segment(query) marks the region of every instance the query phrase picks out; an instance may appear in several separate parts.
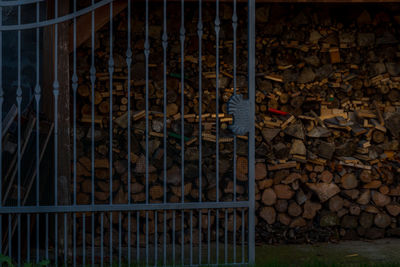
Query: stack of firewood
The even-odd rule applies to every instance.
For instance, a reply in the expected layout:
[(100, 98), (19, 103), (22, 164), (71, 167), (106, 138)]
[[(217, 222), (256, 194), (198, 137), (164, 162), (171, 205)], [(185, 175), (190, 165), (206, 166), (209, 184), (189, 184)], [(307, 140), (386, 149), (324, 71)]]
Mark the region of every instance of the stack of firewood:
[[(286, 5), (257, 5), (256, 126), (256, 210), (258, 239), (262, 242), (302, 242), (361, 237), (374, 238), (400, 234), (398, 224), (400, 187), (397, 181), (399, 167), (398, 158), (399, 142), (400, 70), (397, 26), (400, 20), (395, 10), (352, 10), (343, 18), (326, 8), (319, 9), (295, 7), (288, 9)], [(228, 127), (235, 119), (227, 114), (227, 102), (234, 92), (233, 61), (232, 9), (230, 5), (221, 4), (219, 100), (219, 125), (216, 124), (216, 59), (213, 5), (206, 4), (203, 13), (204, 29), (202, 63), (202, 187), (199, 189), (199, 106), (197, 16), (197, 8), (187, 5), (187, 11), (194, 19), (186, 22), (184, 90), (184, 133), (181, 135), (181, 86), (179, 23), (168, 17), (169, 45), (167, 52), (167, 104), (163, 100), (163, 51), (161, 43), (162, 25), (162, 12), (150, 12), (150, 44), (148, 98), (149, 142), (149, 203), (158, 203), (164, 200), (164, 171), (167, 178), (166, 198), (168, 202), (181, 202), (181, 139), (185, 143), (184, 196), (185, 202), (197, 202), (201, 191), (203, 201), (216, 201), (218, 188), (219, 201), (233, 201), (235, 187), (237, 200), (248, 200), (247, 136), (237, 136), (237, 154), (233, 154), (233, 136)], [(108, 62), (109, 52), (108, 26), (96, 33), (96, 79), (95, 96), (92, 100), (89, 72), (90, 60), (84, 60), (86, 55), (90, 55), (91, 43), (87, 42), (79, 50), (80, 85), (78, 89), (78, 189), (78, 204), (91, 203), (91, 110), (93, 102), (95, 109), (95, 203), (127, 203), (129, 198), (136, 203), (145, 203), (145, 170), (146, 90), (143, 24), (144, 19), (141, 5), (133, 12), (132, 45), (133, 53), (131, 95), (127, 93), (126, 39), (127, 33), (126, 12), (114, 19), (114, 40), (113, 55), (115, 63), (113, 78), (113, 102), (110, 106)], [(247, 48), (246, 19), (238, 21), (236, 92), (247, 96)], [(109, 112), (112, 105), (113, 115), (113, 162), (109, 166)], [(128, 162), (127, 133), (128, 119), (132, 126), (130, 163)], [(167, 170), (163, 170), (164, 150), (164, 126), (167, 130)], [(219, 146), (219, 162), (218, 187), (216, 181), (216, 145)], [(233, 232), (233, 210), (228, 213), (229, 231)], [(163, 110), (165, 104), (167, 109), (167, 125), (163, 123)], [(236, 187), (233, 178), (233, 164), (236, 156)], [(112, 195), (110, 195), (109, 168), (112, 168)], [(132, 170), (131, 185), (127, 183), (129, 164)], [(247, 16), (245, 9), (238, 9), (240, 19)], [(168, 226), (172, 226), (172, 215), (168, 213)], [(219, 213), (221, 224), (225, 218), (224, 212)], [(125, 214), (122, 219), (126, 230), (127, 218)], [(155, 9), (161, 11), (162, 5), (154, 5)], [(219, 144), (216, 137), (217, 126), (219, 130)], [(128, 112), (128, 100), (133, 110)], [(112, 222), (118, 223), (118, 216)], [(128, 197), (128, 185), (131, 193)], [(215, 216), (212, 221), (215, 228)]]

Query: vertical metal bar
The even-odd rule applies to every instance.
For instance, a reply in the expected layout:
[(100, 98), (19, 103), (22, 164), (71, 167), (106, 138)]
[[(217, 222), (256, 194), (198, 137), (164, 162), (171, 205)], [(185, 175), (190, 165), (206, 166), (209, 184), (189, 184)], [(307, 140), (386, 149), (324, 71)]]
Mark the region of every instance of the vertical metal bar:
[(218, 266), (219, 262), (219, 209), (216, 209), (216, 263)]
[[(128, 32), (127, 43), (126, 60), (128, 73), (127, 78), (127, 92), (128, 104), (127, 102), (128, 108), (127, 124), (128, 132), (128, 183), (127, 187), (128, 195), (128, 204), (132, 203), (131, 202), (131, 68), (132, 60), (131, 37), (131, 0), (127, 0), (128, 10), (128, 24), (127, 22)], [(130, 264), (130, 249), (128, 255), (128, 264)], [(128, 236), (128, 247), (130, 247), (130, 236)], [(128, 215), (130, 218), (130, 213)]]
[[(237, 87), (237, 54), (236, 56), (237, 50), (237, 25), (238, 21), (237, 12), (237, 0), (234, 0), (233, 7), (232, 25), (233, 29), (233, 87), (234, 85), (233, 91), (233, 95), (236, 95)], [(233, 189), (234, 193), (233, 194), (233, 201), (236, 202), (237, 200), (236, 191), (237, 191), (236, 187), (237, 181), (236, 173), (237, 163), (236, 159), (237, 149), (237, 140), (236, 135), (233, 135)], [(236, 209), (234, 209), (233, 214), (234, 218), (233, 219), (233, 255), (234, 263), (236, 263)]]
[[(18, 266), (22, 265), (21, 264), (21, 214), (18, 214), (17, 217), (18, 223), (17, 221), (18, 225)], [(11, 235), (10, 238), (12, 238)]]
[[(112, 192), (113, 183), (112, 185), (113, 165), (113, 154), (112, 156), (113, 150), (113, 127), (112, 129), (113, 123), (112, 124), (113, 114), (113, 97), (112, 93), (113, 89), (113, 74), (114, 70), (113, 49), (113, 3), (111, 0), (109, 9), (110, 13), (109, 15), (110, 17), (110, 21), (109, 25), (110, 29), (110, 38), (109, 42), (110, 50), (110, 54), (108, 63), (110, 95), (109, 99), (110, 103), (109, 116), (109, 190), (110, 194), (109, 199), (110, 204), (112, 204), (112, 199), (113, 195)], [(110, 239), (112, 236), (112, 230), (110, 233)], [(94, 99), (91, 100), (94, 102)], [(127, 117), (130, 118), (130, 116)]]
[(45, 216), (45, 227), (46, 225), (45, 230), (46, 228), (45, 235), (45, 255), (46, 259), (49, 259), (49, 250), (48, 241), (49, 237), (48, 232), (49, 225), (48, 218), (48, 213), (46, 213)]
[[(76, 122), (77, 111), (76, 113), (77, 105), (76, 99), (78, 84), (78, 78), (76, 70), (76, 30), (76, 25), (77, 23), (76, 18), (74, 15), (73, 24), (73, 73), (72, 78), (73, 100), (73, 205), (76, 206), (77, 202), (76, 192), (77, 190), (76, 186), (77, 184), (77, 177), (76, 173), (77, 169), (77, 145), (76, 137), (77, 133)], [(73, 266), (76, 267), (76, 256), (77, 258), (76, 251), (76, 212), (73, 215)], [(73, 8), (74, 14), (77, 9), (76, 0), (74, 0), (73, 4)]]
[(54, 230), (55, 234), (54, 249), (54, 254), (55, 266), (58, 266), (58, 229), (58, 213), (54, 213), (54, 220), (55, 226)]
[[(95, 171), (94, 167), (95, 155), (95, 141), (94, 143), (95, 137), (95, 122), (94, 124), (95, 116), (95, 107), (94, 103), (95, 95), (95, 84), (96, 78), (95, 59), (94, 55), (95, 51), (95, 42), (94, 24), (95, 22), (95, 14), (94, 9), (91, 14), (91, 65), (90, 69), (91, 91), (91, 138), (92, 136), (91, 145), (91, 174), (92, 182), (91, 187), (92, 192), (91, 197), (91, 202), (93, 206), (94, 204), (94, 196), (95, 192), (94, 187), (94, 179)], [(92, 5), (94, 5), (94, 0), (92, 0)]]
[(203, 211), (199, 210), (199, 218), (198, 220), (199, 224), (198, 229), (199, 227), (198, 237), (199, 241), (198, 246), (199, 246), (198, 251), (198, 264), (201, 265), (202, 263), (202, 212)]
[[(163, 148), (164, 152), (163, 159), (163, 168), (164, 172), (163, 183), (163, 202), (167, 204), (167, 143), (167, 99), (167, 48), (168, 44), (167, 25), (167, 0), (163, 0), (163, 33), (162, 37), (163, 55), (163, 105), (164, 103), (163, 110)], [(164, 224), (163, 231), (164, 235), (163, 240), (163, 265), (166, 266), (166, 237), (167, 233), (166, 220), (167, 213), (164, 209)]]
[[(77, 114), (76, 110), (77, 108), (76, 97), (78, 85), (78, 78), (76, 70), (76, 18), (74, 15), (73, 24), (73, 73), (72, 78), (73, 100), (73, 192), (73, 205), (76, 205), (76, 177), (77, 179), (76, 173), (77, 169), (76, 165), (77, 157), (77, 150), (76, 143), (77, 145), (76, 136), (77, 132), (76, 129), (76, 118)], [(73, 6), (74, 14), (76, 11), (76, 0), (74, 0)]]
[(255, 124), (254, 120), (255, 112), (255, 0), (248, 0), (248, 14), (249, 28), (248, 32), (249, 36), (248, 51), (248, 88), (249, 92), (250, 114), (250, 125), (248, 143), (249, 158), (248, 163), (249, 185), (249, 199), (248, 222), (248, 256), (249, 264), (255, 264), (255, 177)]
[(110, 230), (109, 235), (109, 255), (110, 265), (111, 267), (113, 263), (113, 259), (112, 255), (113, 257), (112, 250), (113, 252), (112, 245), (112, 239), (113, 233), (112, 235), (113, 229), (113, 216), (111, 211), (109, 214), (110, 219), (109, 217), (110, 222), (108, 223), (110, 223), (109, 232)]
[[(128, 204), (132, 203), (131, 202), (131, 68), (132, 60), (131, 37), (131, 0), (127, 0), (128, 10), (128, 19), (127, 24), (128, 32), (127, 43), (126, 60), (128, 72), (127, 84), (128, 112), (127, 120), (128, 124), (128, 164)], [(128, 212), (128, 240), (127, 244), (128, 248), (128, 266), (132, 265), (131, 264), (131, 214), (132, 213)]]
[[(219, 35), (220, 29), (219, 8), (219, 0), (216, 0), (216, 17), (215, 21), (216, 43), (216, 201), (219, 202)], [(218, 246), (217, 248), (217, 254), (218, 252)]]
[(91, 217), (91, 232), (92, 230), (91, 239), (91, 265), (94, 266), (95, 252), (94, 248), (95, 232), (95, 226), (94, 228), (95, 222), (95, 216), (94, 212), (92, 212)]
[(163, 233), (164, 231), (163, 244), (163, 265), (165, 266), (167, 265), (166, 256), (167, 256), (166, 249), (167, 230), (166, 218), (167, 214), (166, 210), (164, 210), (164, 228)]
[(176, 257), (175, 252), (175, 210), (173, 210), (173, 218), (172, 218), (173, 220), (172, 225), (173, 223), (172, 228), (172, 265), (175, 265), (175, 255)]
[(228, 211), (229, 210), (225, 209), (225, 222), (224, 231), (225, 229), (224, 238), (224, 242), (225, 240), (224, 247), (225, 251), (224, 252), (224, 258), (225, 256), (224, 263), (227, 264), (228, 262)]
[(155, 224), (154, 228), (155, 226), (154, 243), (154, 265), (156, 266), (158, 265), (157, 260), (158, 262), (158, 235), (157, 231), (158, 217), (158, 213), (156, 210), (155, 212), (154, 218)]
[(31, 237), (30, 228), (31, 224), (30, 223), (30, 214), (27, 214), (27, 262), (30, 262), (30, 243), (31, 243), (30, 241)]
[(242, 211), (241, 217), (242, 221), (242, 232), (241, 230), (242, 238), (242, 262), (244, 265), (245, 261), (245, 249), (244, 245), (245, 241), (245, 213), (244, 209), (240, 210)]
[(119, 238), (118, 236), (119, 240), (118, 254), (119, 252), (118, 259), (118, 266), (120, 267), (121, 265), (121, 255), (122, 251), (121, 246), (122, 239), (121, 234), (121, 212), (119, 212), (118, 224), (119, 228), (118, 230)]
[[(145, 45), (144, 49), (145, 59), (145, 72), (146, 86), (145, 115), (145, 122), (146, 126), (145, 139), (146, 146), (145, 159), (145, 176), (146, 182), (145, 186), (146, 194), (146, 204), (150, 203), (149, 202), (149, 102), (149, 55), (150, 51), (149, 44), (149, 14), (148, 16), (149, 9), (149, 5), (148, 0), (146, 0), (145, 21), (146, 19), (145, 26)], [(146, 210), (145, 215), (145, 249), (146, 265), (148, 265), (148, 243), (149, 239), (148, 234), (149, 233), (148, 228), (148, 213)]]
[(128, 266), (132, 265), (131, 264), (131, 212), (128, 212), (128, 240), (127, 244), (128, 248)]
[(185, 37), (184, 16), (184, 0), (181, 0), (181, 21), (180, 34), (181, 56), (181, 201), (183, 204), (184, 200), (184, 180), (185, 182), (184, 173), (184, 45)]
[[(3, 120), (3, 104), (4, 100), (3, 81), (3, 50), (3, 33), (0, 29), (0, 208), (2, 205), (2, 193), (3, 171), (2, 159), (3, 151), (2, 141), (3, 126), (2, 128)], [(3, 238), (2, 231), (2, 221), (3, 217), (4, 216), (0, 215), (0, 253), (3, 253), (2, 242)], [(2, 20), (3, 22), (3, 9), (4, 8), (0, 7), (0, 25), (3, 25)]]
[(67, 262), (68, 248), (67, 243), (68, 245), (67, 240), (68, 242), (67, 237), (67, 213), (64, 213), (64, 266), (67, 266)]
[(145, 180), (146, 200), (146, 204), (148, 204), (149, 196), (148, 197), (149, 184), (148, 186), (149, 178), (149, 172), (148, 174), (149, 169), (148, 164), (149, 166), (149, 110), (148, 100), (149, 96), (149, 72), (148, 68), (149, 60), (149, 52), (150, 54), (149, 45), (149, 38), (148, 27), (149, 29), (148, 20), (148, 0), (146, 0), (146, 8), (145, 15), (146, 19), (145, 26), (145, 45), (144, 49), (145, 59), (145, 72), (146, 86), (145, 115), (145, 122), (146, 126), (145, 137), (146, 149), (145, 154), (145, 176), (146, 182)]
[[(40, 43), (39, 39), (40, 37), (40, 30), (38, 26), (36, 29), (36, 83), (35, 90), (36, 112), (36, 206), (39, 206), (40, 198), (39, 192), (40, 182), (40, 115), (39, 117), (40, 107), (41, 90), (40, 85), (40, 49), (39, 51)], [(40, 258), (39, 253), (39, 214), (36, 214), (36, 263), (38, 263)], [(39, 2), (36, 2), (36, 22), (39, 23), (40, 19), (40, 15)], [(1, 194), (1, 184), (0, 186), (0, 196)], [(1, 164), (1, 155), (0, 157), (0, 166)], [(2, 48), (2, 45), (0, 45), (0, 48)]]
[[(54, 43), (55, 41), (54, 48), (54, 81), (53, 85), (54, 105), (54, 126), (55, 124), (54, 133), (54, 192), (55, 190), (54, 199), (54, 205), (57, 206), (58, 204), (58, 99), (59, 93), (58, 70), (58, 25), (57, 22), (54, 26)], [(58, 266), (58, 215), (56, 212), (54, 215), (54, 222), (55, 226), (54, 230), (55, 234), (54, 250), (55, 258), (55, 266)], [(55, 0), (55, 7), (54, 14), (55, 12), (55, 18), (59, 17), (58, 16), (58, 0)]]
[(104, 239), (103, 235), (104, 231), (104, 214), (103, 211), (100, 215), (100, 233), (100, 261), (101, 267), (103, 267), (104, 263)]
[(193, 265), (193, 210), (190, 210), (190, 265)]
[(211, 262), (211, 249), (210, 244), (211, 240), (210, 231), (210, 211), (208, 208), (207, 213), (207, 243), (208, 241), (207, 248), (207, 264), (210, 264)]
[[(203, 33), (202, 10), (202, 0), (199, 0), (199, 18), (197, 26), (198, 41), (199, 51), (199, 67), (198, 65), (199, 71), (199, 83), (198, 81), (199, 87), (198, 91), (199, 97), (199, 134), (198, 138), (199, 142), (199, 173), (198, 178), (199, 176), (199, 202), (202, 202), (202, 39)], [(201, 255), (201, 251), (200, 249), (200, 253)]]
[(8, 241), (9, 241), (8, 248), (8, 255), (11, 259), (12, 257), (12, 237), (11, 239), (12, 233), (12, 219), (11, 214), (9, 214), (8, 219), (8, 238), (9, 236)]
[(233, 212), (234, 219), (233, 224), (233, 263), (234, 263), (238, 262), (236, 260), (236, 238), (237, 234), (236, 229), (236, 209), (234, 209)]
[[(55, 44), (54, 45), (54, 81), (53, 85), (54, 105), (54, 126), (55, 124), (54, 131), (54, 193), (54, 205), (57, 206), (58, 194), (58, 166), (58, 99), (59, 93), (58, 70), (58, 24), (55, 24), (54, 27), (55, 38), (54, 39)], [(58, 16), (58, 0), (55, 0), (55, 18), (59, 17)], [(56, 224), (56, 230), (58, 228)]]
[[(17, 101), (18, 113), (18, 153), (17, 151), (18, 158), (17, 167), (18, 171), (17, 192), (17, 202), (18, 208), (21, 204), (21, 104), (22, 100), (21, 77), (21, 30), (18, 30), (18, 85), (16, 101)], [(17, 253), (18, 261), (18, 266), (22, 265), (21, 264), (21, 225), (20, 214), (17, 215), (18, 233), (18, 249)], [(22, 24), (21, 23), (21, 5), (18, 5), (18, 25)], [(12, 239), (12, 231), (9, 231), (9, 239)], [(11, 230), (11, 226), (9, 224), (10, 228)]]
[(145, 226), (146, 224), (145, 231), (145, 248), (146, 266), (150, 265), (149, 264), (149, 228), (149, 220), (148, 211), (146, 211), (145, 214)]
[(181, 213), (181, 265), (182, 265), (186, 264), (184, 262), (184, 248), (185, 242), (184, 225), (184, 210), (182, 210)]
[(86, 264), (86, 216), (85, 218), (86, 214), (84, 212), (82, 215), (82, 248), (82, 265), (85, 266)]
[[(95, 14), (94, 9), (91, 14), (91, 65), (90, 69), (91, 91), (91, 103), (91, 132), (92, 136), (91, 149), (91, 193), (92, 191), (91, 198), (91, 204), (95, 206), (95, 190), (94, 186), (95, 168), (95, 126), (94, 120), (95, 120), (95, 88), (96, 75), (95, 62)], [(92, 236), (91, 234), (92, 244), (91, 261), (92, 267), (94, 264), (94, 237), (95, 233), (94, 224), (94, 212), (91, 216), (92, 218), (91, 222), (92, 224)], [(92, 0), (92, 6), (96, 1)], [(111, 94), (110, 98), (113, 95)]]
[(137, 223), (137, 233), (136, 231), (137, 235), (137, 250), (136, 253), (137, 251), (136, 259), (138, 264), (140, 260), (140, 215), (138, 210), (136, 215)]
[[(185, 62), (184, 57), (184, 48), (185, 36), (184, 13), (184, 0), (181, 0), (181, 21), (180, 34), (181, 56), (181, 202), (184, 203), (185, 201), (184, 191), (185, 183), (184, 171), (185, 167), (185, 156), (184, 158), (185, 150), (185, 140), (184, 135), (185, 137), (184, 128), (185, 123), (184, 120), (184, 107), (185, 103), (184, 98), (185, 97), (184, 92), (184, 74), (185, 76), (184, 65)], [(184, 209), (181, 212), (181, 264), (184, 265)]]
[(167, 111), (167, 48), (168, 44), (167, 25), (167, 0), (163, 0), (163, 33), (162, 37), (163, 55), (163, 105), (164, 103), (163, 110), (163, 148), (164, 152), (163, 159), (163, 168), (164, 172), (163, 183), (163, 200), (165, 204), (167, 201), (167, 145), (167, 115), (166, 117)]
[[(20, 206), (21, 204), (20, 186), (21, 182), (21, 103), (22, 99), (21, 78), (21, 30), (18, 30), (18, 63), (18, 83), (17, 87), (16, 98), (18, 110), (18, 137), (17, 143), (18, 141), (17, 153), (18, 157), (17, 164), (18, 177), (17, 186), (17, 205)], [(22, 24), (21, 23), (21, 7), (19, 4), (18, 9), (18, 25)]]
[(77, 235), (76, 230), (76, 214), (74, 211), (73, 216), (73, 266), (76, 267), (76, 260), (77, 256), (76, 247), (76, 233)]
[[(3, 79), (3, 48), (3, 33), (1, 29), (0, 31), (0, 208), (2, 205), (2, 193), (3, 171), (3, 166), (2, 161), (3, 149), (2, 140), (3, 126), (2, 128), (3, 120), (3, 104), (4, 100)], [(3, 9), (4, 8), (0, 7), (0, 24), (2, 27), (3, 23), (2, 24), (3, 17)], [(1, 242), (0, 243), (0, 253), (2, 253)], [(1, 239), (0, 240), (2, 240), (2, 235), (0, 235)], [(2, 218), (0, 215), (0, 222)], [(1, 230), (0, 228), (0, 234), (1, 232), (2, 228)]]

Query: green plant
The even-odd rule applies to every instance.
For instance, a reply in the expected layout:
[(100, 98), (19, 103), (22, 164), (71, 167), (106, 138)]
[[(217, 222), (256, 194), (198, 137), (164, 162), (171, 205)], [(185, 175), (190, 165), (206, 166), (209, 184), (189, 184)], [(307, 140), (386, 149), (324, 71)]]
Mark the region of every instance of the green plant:
[[(3, 266), (3, 264), (7, 264), (5, 265), (9, 267), (13, 267), (15, 266), (12, 261), (12, 259), (8, 256), (1, 254), (0, 255), (0, 266)], [(42, 267), (47, 266), (51, 263), (50, 262), (49, 260), (43, 260), (38, 263), (24, 263), (23, 267)]]

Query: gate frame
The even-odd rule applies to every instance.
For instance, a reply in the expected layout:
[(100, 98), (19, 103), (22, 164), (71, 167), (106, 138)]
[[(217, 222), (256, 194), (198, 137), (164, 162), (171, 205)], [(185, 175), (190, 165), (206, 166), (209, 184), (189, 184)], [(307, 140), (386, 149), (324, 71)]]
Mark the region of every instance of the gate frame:
[[(53, 90), (55, 101), (54, 113), (55, 129), (54, 135), (55, 139), (55, 146), (54, 150), (55, 162), (54, 184), (55, 194), (54, 204), (50, 206), (28, 206), (20, 205), (20, 187), (18, 183), (18, 206), (5, 206), (0, 203), (0, 217), (18, 215), (18, 233), (20, 237), (20, 222), (21, 214), (29, 214), (36, 215), (41, 213), (50, 214), (56, 214), (56, 226), (58, 216), (64, 214), (64, 221), (67, 214), (74, 215), (80, 212), (93, 212), (134, 211), (165, 211), (169, 210), (182, 211), (189, 210), (194, 211), (204, 209), (218, 211), (225, 208), (248, 208), (248, 223), (247, 227), (248, 243), (248, 264), (255, 264), (255, 123), (254, 119), (250, 119), (248, 135), (248, 201), (234, 201), (220, 202), (217, 198), (217, 202), (192, 202), (147, 204), (112, 204), (100, 204), (80, 205), (73, 204), (65, 205), (60, 205), (57, 196), (57, 187), (60, 176), (57, 165), (59, 154), (57, 142), (58, 138), (58, 98), (60, 86), (57, 79), (59, 65), (57, 60), (59, 51), (57, 29), (60, 24), (73, 20), (75, 26), (77, 17), (87, 14), (92, 13), (92, 30), (93, 32), (94, 13), (96, 9), (103, 6), (110, 5), (110, 14), (112, 23), (112, 4), (117, 0), (102, 0), (81, 10), (58, 17), (57, 12), (54, 18), (27, 24), (3, 25), (0, 21), (0, 45), (2, 41), (3, 31), (18, 31), (18, 57), (20, 62), (21, 52), (21, 31), (29, 29), (37, 29), (54, 26), (55, 31), (54, 46), (54, 77)], [(255, 117), (255, 0), (247, 0), (248, 6), (248, 94), (250, 109), (249, 119)], [(18, 7), (20, 12), (20, 7), (29, 4), (37, 4), (47, 0), (27, 0), (5, 1), (0, 0), (0, 18), (2, 18), (3, 7)], [(2, 104), (4, 100), (2, 85), (0, 76), (0, 115), (2, 114)], [(20, 118), (21, 112), (19, 108), (18, 117), (18, 130), (21, 130)], [(0, 176), (1, 172), (2, 146), (0, 141)], [(17, 91), (17, 103), (22, 99), (22, 93)], [(18, 174), (21, 170), (21, 159), (18, 155)], [(113, 73), (113, 61), (109, 60), (110, 73)], [(3, 67), (2, 56), (2, 51), (0, 51), (0, 66)], [(76, 77), (72, 77), (73, 81), (72, 86), (77, 86)], [(40, 99), (40, 88), (35, 93)], [(56, 0), (55, 10), (58, 10), (58, 0)], [(146, 25), (146, 36), (148, 36), (148, 25)], [(74, 27), (74, 38), (76, 38), (76, 27)], [(0, 190), (2, 186), (2, 177), (0, 177)], [(20, 249), (18, 249), (18, 257), (20, 262)], [(0, 133), (2, 121), (0, 116)], [(145, 53), (149, 46), (145, 45)], [(76, 46), (72, 53), (76, 54)], [(22, 71), (19, 64), (18, 72)], [(112, 127), (112, 118), (109, 123)], [(20, 145), (20, 136), (17, 143)], [(112, 60), (112, 47), (110, 56)], [(146, 4), (151, 0), (145, 0)], [(183, 6), (184, 0), (180, 2)], [(109, 158), (112, 160), (112, 153)], [(146, 169), (149, 163), (146, 162)], [(75, 133), (73, 138), (77, 138)], [(20, 76), (18, 79), (20, 84)]]

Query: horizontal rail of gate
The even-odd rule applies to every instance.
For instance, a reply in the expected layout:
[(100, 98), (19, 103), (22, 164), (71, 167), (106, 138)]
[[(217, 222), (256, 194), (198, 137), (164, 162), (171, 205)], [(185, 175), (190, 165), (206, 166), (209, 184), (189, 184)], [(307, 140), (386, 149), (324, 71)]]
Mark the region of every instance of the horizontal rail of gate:
[[(162, 176), (157, 178), (162, 182), (162, 200), (154, 204), (150, 198), (150, 112), (149, 101), (151, 45), (149, 35), (149, 15), (156, 6), (152, 1), (143, 1), (145, 13), (144, 30), (145, 85), (144, 136), (144, 200), (137, 202), (130, 197), (133, 178), (132, 145), (133, 122), (130, 113), (136, 111), (132, 103), (134, 74), (133, 69), (134, 53), (132, 33), (132, 14), (134, 0), (91, 0), (87, 7), (77, 8), (77, 0), (70, 0), (70, 6), (62, 0), (32, 0), (0, 1), (0, 64), (2, 71), (0, 78), (0, 163), (0, 252), (18, 264), (48, 260), (55, 265), (93, 265), (142, 263), (148, 265), (193, 265), (252, 264), (255, 260), (254, 214), (255, 210), (254, 160), (255, 68), (255, 0), (248, 0), (247, 7), (247, 29), (247, 98), (237, 92), (237, 29), (239, 20), (236, 0), (229, 3), (232, 7), (231, 29), (233, 34), (232, 55), (233, 93), (227, 110), (234, 118), (230, 127), (233, 145), (232, 168), (233, 194), (232, 200), (222, 200), (219, 194), (221, 185), (219, 141), (221, 137), (220, 74), (220, 1), (215, 1), (215, 18), (212, 31), (215, 35), (215, 171), (215, 201), (206, 201), (203, 197), (203, 154), (202, 128), (203, 56), (202, 51), (204, 28), (202, 0), (189, 5), (182, 0), (176, 21), (180, 22), (179, 30), (180, 102), (180, 159), (174, 159), (180, 162), (179, 201), (168, 202), (167, 100), (168, 65), (167, 54), (170, 45), (167, 18), (176, 16), (167, 12), (168, 0), (158, 2), (162, 11), (163, 21), (156, 22), (162, 26), (161, 47), (163, 54), (162, 113)], [(197, 8), (198, 67), (197, 90), (199, 105), (198, 116), (198, 179), (198, 197), (196, 201), (185, 198), (185, 67), (185, 43), (188, 39), (185, 26), (185, 11), (186, 7)], [(113, 202), (114, 158), (113, 82), (115, 71), (114, 9), (117, 3), (126, 6), (126, 51), (124, 55), (127, 70), (126, 87), (127, 108), (126, 183), (121, 187), (127, 196), (123, 204)], [(107, 61), (109, 100), (107, 151), (109, 196), (104, 204), (96, 203), (96, 117), (94, 100), (98, 82), (96, 52), (96, 10), (107, 7), (108, 11), (109, 40)], [(79, 204), (77, 200), (78, 143), (77, 94), (81, 79), (78, 68), (77, 41), (80, 30), (77, 21), (84, 16), (90, 16), (90, 37), (91, 53), (86, 56), (91, 66), (86, 70), (90, 83), (90, 150), (87, 155), (90, 160), (90, 196), (87, 204)], [(238, 199), (236, 191), (237, 177), (237, 135), (246, 135), (248, 159), (246, 199)], [(35, 46), (30, 48), (34, 55), (34, 85), (26, 86), (26, 74), (22, 67), (25, 48), (22, 36), (26, 32), (33, 32)], [(10, 40), (7, 34), (16, 34), (15, 61), (10, 63), (3, 45)], [(70, 115), (71, 130), (68, 134), (72, 148), (64, 150), (62, 143), (65, 137), (62, 121)], [(67, 25), (72, 27), (72, 52), (65, 57), (65, 43), (62, 38)], [(70, 58), (69, 85), (65, 88), (61, 75), (65, 58)], [(47, 91), (52, 93), (51, 117), (47, 118), (43, 111), (50, 104), (45, 102)], [(71, 114), (62, 114), (65, 97), (71, 97)], [(23, 22), (26, 11), (34, 17), (32, 21)], [(42, 84), (50, 76), (52, 80), (50, 90)], [(71, 165), (59, 159), (66, 155), (71, 157)], [(70, 179), (59, 173), (70, 168)], [(13, 151), (7, 145), (11, 139), (17, 145)], [(51, 63), (42, 55), (46, 52), (51, 55)], [(15, 74), (16, 80), (10, 84), (9, 79)], [(4, 109), (13, 105), (13, 112)], [(228, 228), (234, 233), (229, 237)], [(51, 66), (51, 71), (43, 65)]]

